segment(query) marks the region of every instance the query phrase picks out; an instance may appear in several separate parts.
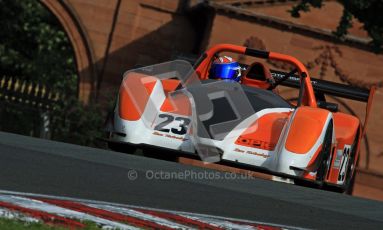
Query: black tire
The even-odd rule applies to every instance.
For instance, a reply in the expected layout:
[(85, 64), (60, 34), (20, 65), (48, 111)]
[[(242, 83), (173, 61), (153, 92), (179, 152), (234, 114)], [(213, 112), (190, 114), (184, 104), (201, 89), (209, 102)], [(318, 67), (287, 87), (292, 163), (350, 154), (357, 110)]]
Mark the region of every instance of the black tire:
[(125, 153), (132, 154), (134, 154), (137, 148), (134, 146), (128, 144), (112, 142), (108, 142), (108, 148), (114, 151)]
[(332, 120), (327, 128), (324, 139), (320, 156), (320, 161), (319, 166), (317, 171), (316, 180), (322, 184), (324, 184), (323, 183), (331, 165), (331, 150), (333, 126)]
[(311, 188), (318, 188), (318, 185), (314, 183), (313, 183), (310, 181), (303, 180), (301, 179), (294, 179), (294, 184), (299, 186)]
[(342, 192), (349, 195), (352, 195), (355, 182), (355, 171), (352, 176), (350, 178), (346, 183)]
[(161, 149), (159, 148), (148, 147), (143, 149), (143, 155), (146, 157), (162, 160), (176, 162), (178, 161), (178, 157), (175, 153), (170, 150)]

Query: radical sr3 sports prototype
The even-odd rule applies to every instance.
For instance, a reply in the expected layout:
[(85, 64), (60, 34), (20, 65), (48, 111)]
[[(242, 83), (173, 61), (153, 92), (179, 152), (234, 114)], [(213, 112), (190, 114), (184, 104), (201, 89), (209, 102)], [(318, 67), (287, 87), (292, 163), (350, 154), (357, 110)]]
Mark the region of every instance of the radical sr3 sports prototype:
[[(114, 111), (107, 120), (108, 143), (111, 148), (129, 150), (134, 147), (166, 149), (167, 154), (175, 150), (177, 154), (196, 156), (205, 161), (252, 169), (291, 179), (298, 183), (310, 183), (342, 191), (347, 190), (352, 183), (359, 152), (360, 141), (364, 133), (374, 89), (368, 90), (312, 78), (303, 64), (295, 58), (284, 54), (256, 50), (236, 45), (221, 44), (213, 47), (204, 53), (192, 67), (188, 62), (178, 60), (128, 71), (124, 75)], [(221, 52), (229, 52), (264, 59), (287, 62), (296, 68), (290, 73), (271, 71), (264, 65), (258, 62), (242, 67), (246, 69), (241, 76), (239, 81), (233, 81), (209, 79), (211, 65)], [(367, 102), (366, 116), (363, 126), (357, 117), (338, 111), (338, 104), (326, 102), (325, 95), (329, 95)], [(276, 87), (280, 85), (297, 88), (299, 92), (294, 103), (279, 96)], [(164, 151), (151, 151), (155, 153), (164, 154)]]

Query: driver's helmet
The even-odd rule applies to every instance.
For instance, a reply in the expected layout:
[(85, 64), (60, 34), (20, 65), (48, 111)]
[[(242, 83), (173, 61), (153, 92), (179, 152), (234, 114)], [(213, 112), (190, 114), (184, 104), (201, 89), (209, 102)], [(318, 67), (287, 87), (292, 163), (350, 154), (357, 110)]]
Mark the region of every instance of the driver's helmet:
[(210, 69), (209, 79), (218, 79), (229, 80), (240, 81), (241, 75), (241, 68), (238, 62), (236, 61), (232, 58), (228, 56), (224, 56), (216, 59), (213, 63)]

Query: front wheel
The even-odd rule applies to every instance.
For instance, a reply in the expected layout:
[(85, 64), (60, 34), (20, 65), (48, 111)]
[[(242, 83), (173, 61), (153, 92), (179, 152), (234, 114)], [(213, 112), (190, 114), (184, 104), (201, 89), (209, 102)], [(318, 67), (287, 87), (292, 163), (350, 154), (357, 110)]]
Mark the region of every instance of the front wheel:
[(132, 146), (128, 144), (112, 142), (108, 142), (108, 148), (114, 151), (125, 153), (134, 154), (136, 150), (136, 147)]
[(174, 152), (164, 149), (157, 148), (153, 147), (147, 147), (143, 149), (143, 155), (146, 157), (162, 160), (169, 161), (177, 162), (178, 158), (176, 154)]
[(318, 167), (316, 175), (316, 181), (320, 183), (320, 185), (308, 181), (297, 179), (294, 180), (294, 184), (306, 187), (318, 188), (322, 188), (323, 190), (324, 186), (325, 177), (328, 173), (331, 165), (332, 156), (331, 153), (332, 153), (331, 149), (332, 141), (333, 125), (332, 121), (331, 121), (326, 130), (321, 152), (319, 156), (317, 156), (321, 159), (319, 159)]

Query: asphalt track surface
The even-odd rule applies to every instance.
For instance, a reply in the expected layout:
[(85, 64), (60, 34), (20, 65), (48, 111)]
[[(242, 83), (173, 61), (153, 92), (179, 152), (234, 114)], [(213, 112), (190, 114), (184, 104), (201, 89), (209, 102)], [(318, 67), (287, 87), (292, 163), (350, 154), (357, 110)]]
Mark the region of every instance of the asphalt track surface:
[[(220, 172), (138, 156), (50, 141), (0, 132), (0, 189), (22, 192), (27, 192), (112, 202), (157, 208), (182, 211), (244, 219), (299, 227), (321, 229), (383, 229), (383, 203), (354, 197), (287, 184), (257, 179), (247, 179), (241, 178), (231, 179)], [(169, 173), (189, 173), (194, 175), (186, 178), (166, 179)], [(150, 179), (154, 172), (158, 175), (162, 172), (164, 179)], [(207, 172), (210, 179), (198, 178)], [(138, 179), (132, 179), (136, 174)]]

